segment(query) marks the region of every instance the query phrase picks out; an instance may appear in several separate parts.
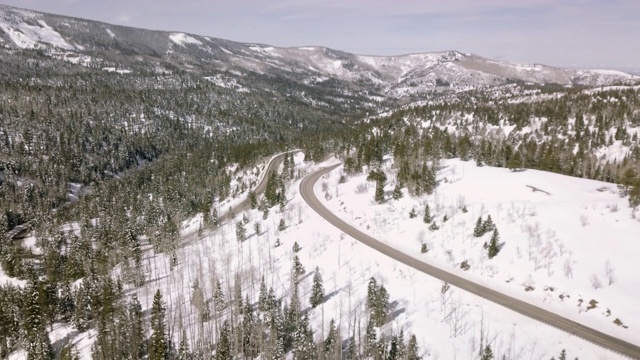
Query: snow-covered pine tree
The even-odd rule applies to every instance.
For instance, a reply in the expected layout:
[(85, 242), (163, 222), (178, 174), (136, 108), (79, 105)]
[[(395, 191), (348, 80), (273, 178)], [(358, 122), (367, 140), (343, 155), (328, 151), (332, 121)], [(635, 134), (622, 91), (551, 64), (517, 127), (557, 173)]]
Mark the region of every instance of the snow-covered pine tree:
[(312, 287), (310, 299), (311, 308), (315, 308), (323, 302), (324, 298), (324, 293), (323, 282), (319, 267), (316, 267), (314, 274)]
[(432, 219), (431, 217), (429, 205), (427, 203), (425, 206), (423, 218), (423, 222), (426, 224), (427, 224), (431, 223)]
[(240, 221), (236, 223), (236, 237), (238, 242), (243, 242), (246, 238), (246, 230), (244, 224), (244, 222)]
[(493, 231), (495, 226), (492, 220), (490, 215), (488, 215), (487, 219), (483, 222), (482, 227), (482, 229), (483, 235), (491, 231)]
[(307, 315), (305, 313), (298, 322), (296, 329), (293, 335), (293, 353), (295, 359), (306, 360), (311, 360), (316, 359), (316, 348), (313, 339), (313, 333), (310, 327)]
[(492, 360), (494, 357), (492, 350), (490, 345), (486, 345), (486, 346), (481, 356), (481, 360)]
[(384, 202), (384, 185), (382, 181), (376, 181), (376, 183), (374, 199), (377, 203), (381, 203)]
[(177, 360), (189, 360), (193, 357), (189, 350), (189, 347), (187, 342), (187, 338), (186, 331), (183, 330), (182, 334), (180, 338), (180, 342), (177, 355)]
[(48, 334), (46, 328), (45, 317), (41, 307), (40, 290), (40, 283), (34, 278), (30, 279), (25, 292), (25, 296), (24, 321), (22, 329), (25, 342), (25, 349), (27, 353), (27, 360), (41, 360), (54, 359), (54, 355)]
[(225, 303), (224, 294), (222, 291), (220, 282), (217, 278), (216, 281), (216, 286), (214, 290), (214, 294), (213, 298), (214, 304), (216, 311), (222, 311), (225, 307)]
[(128, 334), (128, 353), (131, 359), (139, 359), (144, 356), (145, 348), (145, 339), (142, 308), (140, 303), (136, 294), (134, 293), (131, 300), (128, 305), (128, 327), (129, 325)]
[(480, 216), (477, 220), (477, 221), (474, 228), (473, 235), (475, 237), (480, 237), (484, 235), (483, 228), (483, 223), (482, 216)]
[(217, 342), (215, 356), (215, 360), (232, 360), (233, 356), (231, 348), (231, 333), (230, 326), (227, 319), (225, 320), (220, 331), (220, 335)]
[(371, 310), (370, 311), (374, 308), (377, 297), (378, 288), (377, 281), (374, 277), (371, 277), (368, 284), (367, 291), (367, 308)]
[(259, 292), (258, 303), (258, 310), (260, 313), (264, 313), (268, 310), (267, 299), (268, 294), (267, 293), (267, 289), (264, 276), (262, 276), (261, 279)]
[(491, 259), (497, 255), (499, 255), (498, 254), (500, 250), (498, 243), (499, 237), (498, 230), (499, 229), (495, 228), (492, 235), (488, 248), (488, 255), (489, 259)]
[(158, 289), (155, 294), (153, 300), (151, 314), (151, 326), (152, 334), (149, 346), (149, 360), (166, 360), (169, 356), (169, 346), (166, 329), (165, 316), (166, 309), (160, 290)]
[(303, 275), (306, 271), (299, 258), (296, 254), (294, 257), (294, 264), (293, 269), (294, 279), (298, 279), (300, 275)]
[(370, 319), (367, 325), (365, 334), (364, 353), (367, 356), (372, 356), (375, 354), (377, 347), (377, 334), (372, 320)]
[(340, 344), (340, 337), (336, 328), (334, 319), (331, 319), (329, 326), (329, 331), (323, 342), (323, 353), (325, 359), (335, 359), (340, 358), (340, 349), (337, 344)]
[(247, 358), (252, 359), (259, 353), (258, 345), (260, 340), (256, 333), (257, 325), (253, 307), (248, 297), (245, 300), (242, 325), (242, 352)]
[(375, 325), (380, 326), (384, 325), (387, 317), (387, 313), (389, 304), (389, 295), (384, 285), (381, 285), (378, 290), (377, 293), (376, 305), (375, 305), (373, 313), (373, 317), (375, 321)]
[(419, 360), (423, 359), (419, 356), (419, 352), (416, 335), (412, 334), (409, 340), (407, 347), (407, 355), (406, 359), (409, 360)]
[(393, 196), (392, 196), (394, 200), (398, 200), (403, 197), (402, 189), (399, 183), (397, 183), (394, 188), (393, 192)]
[(251, 209), (256, 209), (258, 206), (258, 202), (257, 197), (254, 191), (252, 190), (250, 191), (249, 192), (248, 197), (250, 201), (250, 205)]

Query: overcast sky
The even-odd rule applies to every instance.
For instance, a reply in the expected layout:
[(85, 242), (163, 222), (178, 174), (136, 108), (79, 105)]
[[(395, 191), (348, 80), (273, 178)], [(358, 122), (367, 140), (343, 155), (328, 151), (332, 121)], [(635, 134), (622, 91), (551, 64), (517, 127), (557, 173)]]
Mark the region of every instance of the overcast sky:
[(4, 4), (53, 13), (97, 20), (115, 24), (162, 30), (180, 31), (244, 42), (256, 42), (282, 46), (320, 45), (361, 54), (390, 55), (451, 49), (478, 54), (490, 58), (529, 63), (541, 63), (560, 66), (596, 67), (640, 69), (640, 0), (316, 0), (91, 0), (0, 0)]

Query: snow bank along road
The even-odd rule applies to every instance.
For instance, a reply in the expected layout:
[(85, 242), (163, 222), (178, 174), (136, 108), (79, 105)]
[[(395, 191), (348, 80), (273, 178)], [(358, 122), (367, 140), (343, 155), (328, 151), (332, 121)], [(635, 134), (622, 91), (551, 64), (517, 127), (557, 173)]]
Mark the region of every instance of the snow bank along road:
[(305, 177), (300, 183), (300, 193), (309, 206), (330, 223), (351, 237), (395, 260), (452, 285), (510, 309), (526, 316), (557, 328), (623, 355), (636, 359), (640, 359), (640, 347), (583, 325), (533, 305), (509, 296), (438, 268), (421, 261), (394, 248), (360, 231), (341, 219), (324, 206), (316, 196), (313, 189), (314, 185), (319, 178), (342, 164), (338, 164), (328, 167), (319, 169)]

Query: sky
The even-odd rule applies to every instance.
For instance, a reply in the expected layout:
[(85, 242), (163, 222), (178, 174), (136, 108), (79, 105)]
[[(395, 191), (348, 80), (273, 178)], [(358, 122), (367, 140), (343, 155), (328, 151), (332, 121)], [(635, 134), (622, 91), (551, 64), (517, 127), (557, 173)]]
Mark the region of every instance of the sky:
[(4, 4), (41, 11), (90, 19), (116, 24), (158, 30), (178, 31), (244, 42), (261, 43), (277, 46), (323, 46), (359, 54), (382, 55), (397, 55), (410, 53), (449, 50), (473, 53), (494, 59), (525, 63), (537, 63), (568, 67), (611, 68), (640, 71), (640, 0), (300, 0), (0, 0)]

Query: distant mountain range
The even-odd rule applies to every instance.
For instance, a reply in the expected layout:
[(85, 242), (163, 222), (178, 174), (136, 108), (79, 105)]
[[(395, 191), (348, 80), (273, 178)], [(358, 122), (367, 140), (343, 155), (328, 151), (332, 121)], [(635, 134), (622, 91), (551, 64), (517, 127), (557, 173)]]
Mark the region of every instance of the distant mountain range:
[(5, 52), (14, 52), (23, 49), (31, 49), (54, 59), (69, 63), (123, 73), (145, 70), (164, 72), (182, 70), (199, 73), (222, 86), (243, 88), (233, 78), (241, 78), (249, 74), (264, 77), (276, 77), (303, 84), (327, 86), (326, 82), (335, 81), (358, 93), (365, 91), (373, 97), (400, 98), (415, 96), (428, 92), (454, 90), (500, 85), (510, 82), (526, 82), (540, 84), (554, 83), (566, 86), (596, 86), (639, 83), (640, 76), (613, 70), (572, 70), (537, 64), (528, 65), (492, 60), (477, 55), (452, 51), (390, 56), (363, 56), (322, 47), (303, 47), (283, 48), (260, 44), (250, 44), (203, 36), (176, 32), (154, 31), (114, 25), (69, 17), (54, 15), (0, 5), (0, 48)]

